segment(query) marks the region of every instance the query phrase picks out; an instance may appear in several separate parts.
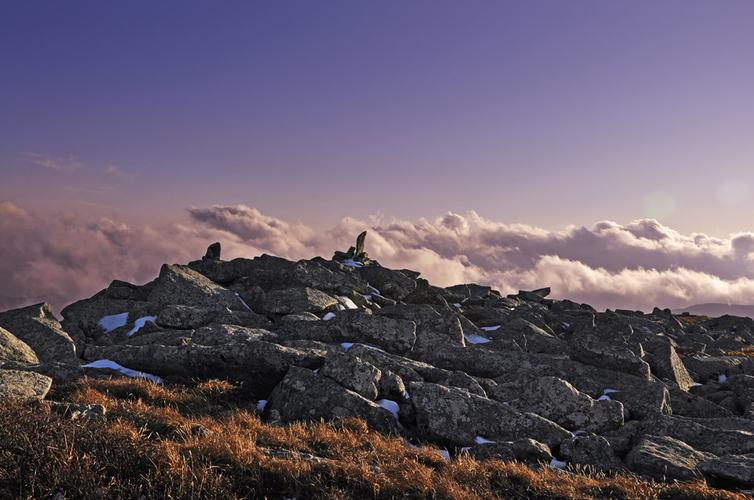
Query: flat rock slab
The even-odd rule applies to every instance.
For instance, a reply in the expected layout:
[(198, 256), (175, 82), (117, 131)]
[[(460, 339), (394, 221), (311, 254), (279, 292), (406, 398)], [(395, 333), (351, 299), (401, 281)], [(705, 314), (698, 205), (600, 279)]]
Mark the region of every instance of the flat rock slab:
[(555, 423), (532, 413), (523, 413), (506, 404), (480, 397), (462, 389), (447, 387), (433, 383), (412, 382), (409, 387), (409, 392), (416, 411), (417, 426), (422, 434), (428, 438), (462, 446), (473, 444), (478, 436), (501, 441), (529, 438), (542, 442), (552, 447), (571, 437), (572, 434)]
[(41, 399), (45, 397), (52, 385), (52, 378), (34, 372), (0, 369), (0, 398)]
[(660, 480), (670, 480), (674, 479), (685, 480), (697, 479), (702, 477), (699, 467), (700, 462), (714, 458), (711, 454), (698, 451), (682, 441), (665, 436), (645, 436), (631, 451), (626, 458), (627, 465), (635, 472)]

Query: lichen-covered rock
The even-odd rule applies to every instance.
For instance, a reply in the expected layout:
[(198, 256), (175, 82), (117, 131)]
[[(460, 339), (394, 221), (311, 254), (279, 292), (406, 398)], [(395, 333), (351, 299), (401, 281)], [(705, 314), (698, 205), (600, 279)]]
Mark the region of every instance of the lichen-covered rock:
[(699, 463), (698, 468), (707, 478), (724, 485), (738, 487), (754, 487), (754, 454), (746, 455), (727, 455), (703, 460)]
[(396, 419), (388, 410), (356, 393), (345, 388), (330, 378), (317, 374), (304, 368), (292, 367), (284, 378), (274, 389), (267, 405), (267, 410), (275, 413), (282, 422), (289, 422), (297, 420), (317, 421), (321, 419), (331, 420), (344, 417), (357, 416), (365, 419), (371, 427), (383, 432), (399, 432), (400, 426)]
[(513, 441), (505, 441), (479, 444), (472, 447), (467, 452), (477, 459), (481, 460), (486, 459), (498, 459), (504, 461), (518, 461), (531, 464), (549, 463), (553, 458), (549, 447), (543, 443), (530, 439), (521, 439)]
[(321, 291), (311, 288), (290, 288), (286, 289), (274, 290), (265, 293), (259, 307), (264, 312), (270, 314), (289, 314), (310, 312), (313, 313), (318, 313), (338, 305), (337, 299)]
[(413, 382), (408, 386), (412, 402), (416, 412), (418, 430), (423, 437), (460, 445), (469, 445), (474, 443), (477, 436), (483, 436), (488, 439), (509, 441), (521, 438), (530, 438), (544, 443), (550, 446), (557, 446), (564, 440), (570, 437), (571, 433), (551, 421), (532, 413), (523, 413), (516, 410), (509, 405), (481, 397), (459, 388), (452, 388), (430, 383)]
[(26, 344), (4, 328), (0, 327), (0, 363), (8, 361), (33, 364), (39, 363), (39, 359), (32, 349)]
[(60, 324), (51, 312), (51, 305), (44, 303), (0, 313), (0, 327), (4, 328), (10, 332), (17, 338), (29, 346), (40, 360), (46, 362), (56, 362), (77, 363), (76, 348), (72, 339), (62, 328)]
[(233, 292), (213, 282), (201, 274), (186, 266), (174, 265), (163, 265), (158, 278), (149, 285), (150, 292), (147, 299), (150, 304), (160, 308), (164, 306), (173, 304), (202, 307), (226, 307), (232, 310), (242, 310), (244, 306), (238, 296)]
[(701, 478), (699, 467), (700, 462), (711, 459), (713, 455), (698, 451), (682, 441), (666, 436), (656, 436), (650, 435), (644, 437), (629, 453), (626, 458), (626, 462), (630, 469), (638, 473), (660, 480), (670, 480), (674, 479), (687, 480)]
[(560, 447), (560, 456), (570, 464), (577, 465), (584, 465), (589, 466), (599, 471), (617, 471), (623, 468), (621, 460), (617, 457), (611, 444), (608, 440), (603, 437), (590, 433), (577, 435), (563, 442)]
[(52, 384), (52, 379), (46, 376), (34, 372), (26, 371), (4, 369), (0, 369), (0, 399), (5, 398), (32, 399), (41, 399), (46, 396)]
[(331, 352), (327, 354), (324, 364), (320, 370), (320, 374), (334, 380), (343, 386), (357, 393), (366, 399), (373, 400), (377, 398), (379, 385), (382, 375), (381, 371), (373, 365), (355, 356), (344, 353)]
[(598, 402), (585, 394), (581, 393), (569, 383), (556, 377), (540, 377), (529, 383), (523, 392), (517, 406), (521, 410), (530, 411), (553, 421), (570, 430), (582, 430), (594, 432), (602, 432), (612, 430), (622, 426), (624, 421), (623, 406), (620, 402), (607, 399)]

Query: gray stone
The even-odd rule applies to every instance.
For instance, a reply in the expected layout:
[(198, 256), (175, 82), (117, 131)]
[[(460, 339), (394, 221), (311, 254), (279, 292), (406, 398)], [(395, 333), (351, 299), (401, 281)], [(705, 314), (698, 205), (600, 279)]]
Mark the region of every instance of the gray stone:
[(42, 303), (0, 313), (0, 327), (5, 328), (17, 338), (29, 346), (40, 360), (44, 362), (68, 362), (77, 363), (76, 348), (73, 341), (53, 315), (49, 304)]
[(173, 304), (202, 307), (226, 307), (232, 310), (245, 309), (242, 303), (235, 293), (213, 282), (201, 274), (186, 266), (174, 265), (163, 265), (158, 278), (149, 285), (150, 291), (147, 301), (157, 307), (162, 307)]
[(334, 297), (313, 288), (290, 288), (286, 289), (274, 290), (265, 293), (261, 303), (259, 305), (260, 309), (266, 313), (271, 314), (288, 314), (309, 312), (314, 313), (318, 313), (338, 305), (338, 300)]
[(536, 464), (549, 463), (553, 458), (550, 450), (548, 446), (532, 439), (521, 439), (513, 441), (506, 441), (481, 444), (472, 447), (467, 451), (470, 455), (479, 460), (488, 459), (496, 459), (504, 461), (518, 461), (530, 464)]
[(674, 479), (685, 480), (698, 479), (702, 477), (699, 468), (700, 462), (711, 459), (712, 455), (698, 451), (682, 441), (666, 436), (654, 436), (650, 435), (644, 437), (629, 453), (626, 458), (626, 462), (630, 469), (638, 473), (660, 480), (670, 480)]
[(270, 412), (276, 412), (281, 422), (289, 422), (297, 420), (317, 421), (321, 419), (331, 420), (344, 417), (357, 416), (366, 420), (370, 427), (382, 432), (394, 433), (399, 431), (400, 426), (391, 413), (377, 404), (362, 397), (358, 394), (343, 387), (332, 379), (317, 374), (304, 368), (291, 367), (284, 379), (275, 387), (270, 396), (267, 408)]
[(577, 465), (589, 466), (599, 471), (608, 471), (613, 472), (623, 469), (623, 465), (620, 459), (616, 455), (610, 442), (602, 436), (598, 436), (594, 434), (586, 434), (582, 435), (577, 435), (570, 439), (563, 442), (560, 447), (560, 456), (570, 464)]
[(699, 463), (699, 468), (709, 479), (727, 486), (742, 487), (754, 487), (754, 454), (746, 455), (728, 455), (707, 459)]
[(355, 356), (344, 353), (329, 352), (326, 357), (324, 364), (320, 370), (320, 374), (336, 381), (344, 387), (353, 391), (365, 398), (371, 400), (375, 400), (378, 395), (378, 388), (382, 374), (380, 370), (373, 365)]
[(5, 398), (32, 399), (41, 399), (45, 397), (51, 387), (52, 379), (48, 377), (34, 372), (26, 371), (4, 369), (0, 369), (0, 399)]
[(529, 383), (523, 392), (517, 405), (520, 410), (532, 412), (553, 421), (570, 430), (584, 430), (598, 433), (615, 429), (623, 425), (623, 406), (620, 402), (609, 400), (597, 401), (585, 394), (581, 393), (569, 383), (556, 377), (540, 377)]
[(33, 364), (39, 363), (38, 357), (31, 348), (8, 331), (0, 326), (0, 363), (8, 361)]
[(508, 405), (474, 395), (462, 389), (446, 387), (430, 383), (412, 382), (409, 387), (412, 402), (416, 411), (418, 431), (422, 437), (459, 445), (472, 445), (478, 435), (491, 440), (513, 440), (521, 438), (531, 438), (551, 446), (557, 446), (564, 440), (570, 437), (571, 433), (554, 423), (535, 414), (519, 412)]

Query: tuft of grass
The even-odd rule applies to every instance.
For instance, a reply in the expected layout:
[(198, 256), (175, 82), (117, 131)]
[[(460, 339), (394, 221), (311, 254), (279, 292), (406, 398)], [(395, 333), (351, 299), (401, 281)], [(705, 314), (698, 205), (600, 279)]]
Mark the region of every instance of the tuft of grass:
[(50, 410), (46, 402), (24, 403), (10, 400), (0, 405), (0, 498), (26, 498), (51, 497), (61, 491), (68, 498), (246, 498), (251, 497), (316, 499), (321, 498), (529, 498), (556, 499), (584, 498), (735, 499), (744, 497), (731, 492), (713, 489), (703, 482), (653, 483), (634, 477), (559, 471), (546, 468), (535, 470), (520, 463), (494, 460), (478, 461), (463, 453), (447, 463), (432, 446), (411, 447), (401, 438), (372, 432), (362, 419), (348, 418), (333, 422), (274, 426), (263, 423), (253, 410), (255, 401), (245, 400), (241, 388), (216, 380), (189, 386), (157, 386), (145, 381), (129, 379), (85, 379), (78, 385), (52, 395), (56, 399), (75, 403), (102, 404), (108, 409), (107, 420), (71, 421)]

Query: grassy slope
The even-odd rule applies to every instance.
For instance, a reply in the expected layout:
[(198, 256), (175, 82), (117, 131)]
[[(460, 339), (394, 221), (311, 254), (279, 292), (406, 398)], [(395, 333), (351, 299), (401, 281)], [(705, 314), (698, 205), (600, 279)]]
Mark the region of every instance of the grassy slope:
[(0, 403), (0, 497), (49, 497), (62, 490), (68, 498), (174, 498), (295, 497), (300, 498), (494, 498), (744, 498), (731, 493), (708, 488), (704, 483), (664, 484), (645, 482), (633, 477), (568, 474), (546, 468), (537, 472), (523, 465), (490, 460), (481, 462), (464, 455), (446, 463), (432, 447), (412, 448), (401, 439), (372, 433), (361, 420), (349, 419), (333, 424), (296, 424), (280, 427), (263, 424), (253, 411), (253, 401), (246, 401), (237, 388), (224, 382), (211, 381), (192, 386), (160, 387), (147, 382), (125, 379), (102, 380), (86, 379), (79, 385), (50, 395), (52, 399), (105, 405), (108, 409), (107, 421), (73, 422), (51, 411), (46, 403)]

